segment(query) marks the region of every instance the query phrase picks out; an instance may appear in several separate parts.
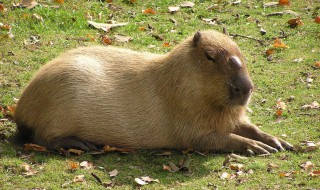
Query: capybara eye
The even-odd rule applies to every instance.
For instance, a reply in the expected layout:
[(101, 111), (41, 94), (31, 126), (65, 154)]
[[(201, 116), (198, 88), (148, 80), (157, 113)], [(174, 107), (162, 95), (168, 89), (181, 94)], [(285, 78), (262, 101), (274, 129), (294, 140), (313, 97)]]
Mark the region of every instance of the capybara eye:
[(205, 55), (208, 60), (215, 62), (215, 59), (210, 56), (206, 51), (205, 54)]

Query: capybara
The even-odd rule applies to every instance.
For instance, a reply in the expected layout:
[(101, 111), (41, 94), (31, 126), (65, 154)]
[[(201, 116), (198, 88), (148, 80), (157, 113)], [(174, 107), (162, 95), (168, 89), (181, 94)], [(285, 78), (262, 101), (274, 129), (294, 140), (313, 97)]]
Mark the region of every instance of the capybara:
[(15, 118), (18, 128), (18, 134), (27, 141), (41, 145), (50, 149), (67, 148), (76, 148), (88, 151), (99, 145), (106, 145), (139, 149), (193, 149), (199, 151), (233, 151), (246, 153), (267, 154), (278, 150), (293, 149), (289, 143), (263, 132), (251, 123), (246, 116), (246, 110), (253, 88), (253, 84), (251, 80), (242, 55), (236, 43), (227, 36), (216, 31), (199, 31), (179, 44), (170, 52), (162, 55), (135, 51), (113, 47), (83, 47), (72, 50), (53, 60), (41, 68), (26, 88), (17, 104)]

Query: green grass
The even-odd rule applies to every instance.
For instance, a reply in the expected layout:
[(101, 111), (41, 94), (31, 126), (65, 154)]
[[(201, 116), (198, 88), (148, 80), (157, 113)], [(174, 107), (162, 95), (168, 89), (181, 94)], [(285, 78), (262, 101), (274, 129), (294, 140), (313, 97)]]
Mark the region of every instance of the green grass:
[[(104, 32), (88, 26), (85, 16), (88, 12), (95, 17), (92, 21), (105, 22), (112, 13), (114, 21), (130, 23), (126, 26), (112, 29), (107, 35), (112, 37), (116, 34), (122, 34), (134, 38), (128, 43), (113, 43), (113, 45), (136, 50), (166, 53), (182, 40), (198, 30), (213, 29), (220, 31), (227, 26), (229, 33), (250, 36), (264, 41), (266, 45), (262, 46), (255, 41), (240, 37), (234, 38), (247, 58), (247, 64), (256, 88), (249, 107), (254, 111), (249, 114), (253, 123), (262, 125), (261, 129), (276, 136), (287, 135), (284, 139), (294, 144), (299, 144), (303, 140), (320, 141), (320, 118), (319, 109), (303, 110), (300, 106), (320, 100), (319, 70), (312, 67), (316, 61), (320, 61), (320, 25), (314, 22), (315, 15), (320, 15), (318, 0), (293, 1), (290, 7), (279, 6), (263, 8), (261, 0), (244, 0), (238, 5), (233, 6), (226, 0), (220, 2), (220, 10), (206, 10), (210, 6), (218, 1), (196, 0), (194, 8), (182, 8), (175, 14), (168, 13), (168, 6), (177, 5), (182, 1), (172, 0), (155, 1), (143, 0), (132, 3), (128, 0), (113, 0), (115, 5), (123, 8), (115, 12), (106, 8), (107, 3), (98, 1), (67, 1), (57, 9), (49, 8), (42, 5), (59, 5), (49, 1), (37, 1), (43, 6), (38, 6), (31, 10), (11, 7), (12, 1), (4, 0), (4, 5), (8, 10), (0, 14), (0, 23), (11, 25), (14, 38), (5, 38), (7, 31), (0, 30), (0, 105), (5, 106), (14, 105), (14, 98), (19, 98), (23, 89), (28, 83), (35, 72), (44, 64), (66, 50), (81, 46), (102, 45), (100, 37)], [(91, 175), (91, 171), (99, 176), (103, 182), (113, 182), (115, 189), (127, 189), (138, 188), (133, 179), (146, 175), (159, 180), (161, 182), (146, 185), (141, 189), (211, 189), (216, 186), (220, 189), (315, 189), (320, 187), (320, 178), (308, 177), (308, 171), (301, 171), (300, 165), (308, 160), (315, 164), (314, 170), (320, 170), (320, 151), (316, 150), (308, 153), (280, 152), (267, 157), (251, 157), (243, 162), (246, 171), (252, 169), (254, 173), (227, 180), (219, 178), (223, 172), (236, 173), (221, 166), (227, 154), (209, 154), (207, 158), (193, 153), (189, 172), (169, 173), (161, 168), (170, 161), (176, 163), (186, 156), (177, 151), (170, 157), (153, 156), (151, 151), (138, 151), (126, 155), (115, 153), (100, 155), (87, 155), (66, 157), (51, 153), (28, 152), (8, 141), (15, 131), (15, 124), (10, 121), (0, 121), (0, 189), (30, 189), (38, 187), (48, 189), (60, 189), (62, 185), (73, 180), (76, 175), (85, 175), (85, 182), (66, 185), (66, 189), (104, 189)], [(274, 38), (280, 35), (281, 30), (288, 36), (281, 40), (291, 48), (274, 52), (272, 61), (268, 61), (265, 52), (273, 43)], [(279, 16), (266, 16), (266, 14), (286, 10), (287, 8), (301, 14), (304, 25), (291, 29), (286, 22), (294, 15), (286, 14)], [(277, 99), (287, 100), (291, 96), (295, 96), (294, 100), (287, 103), (288, 108), (284, 114), (284, 121), (275, 124), (275, 106)], [(80, 169), (72, 171), (68, 168), (68, 161), (92, 161), (96, 167), (88, 170)], [(39, 172), (35, 176), (27, 177), (22, 175), (21, 164), (26, 162)], [(40, 36), (40, 45), (33, 47), (26, 47), (23, 42), (31, 36)], [(211, 26), (205, 23), (201, 18), (218, 18), (218, 25)], [(150, 7), (156, 10), (156, 15), (144, 15), (142, 10)], [(308, 89), (305, 74), (310, 72), (314, 80)], [(279, 172), (297, 171), (298, 173), (288, 177), (280, 177)], [(267, 35), (261, 36), (259, 28), (254, 20), (259, 20)], [(114, 178), (110, 179), (108, 172), (116, 168), (120, 173)], [(278, 164), (280, 168), (275, 168), (268, 172), (267, 164), (271, 162)], [(43, 17), (43, 22), (32, 18), (33, 12)], [(163, 35), (164, 41), (156, 40), (151, 34)], [(139, 31), (139, 27), (147, 28), (149, 23), (154, 30)], [(171, 47), (164, 47), (162, 42), (170, 42)], [(177, 27), (168, 19), (177, 19)], [(98, 21), (98, 15), (102, 11), (102, 20)], [(300, 58), (304, 59), (300, 63), (292, 60)], [(289, 156), (287, 160), (280, 160), (285, 155)], [(156, 45), (150, 49), (148, 45)], [(5, 117), (0, 113), (0, 119)], [(90, 36), (95, 39), (90, 41)]]

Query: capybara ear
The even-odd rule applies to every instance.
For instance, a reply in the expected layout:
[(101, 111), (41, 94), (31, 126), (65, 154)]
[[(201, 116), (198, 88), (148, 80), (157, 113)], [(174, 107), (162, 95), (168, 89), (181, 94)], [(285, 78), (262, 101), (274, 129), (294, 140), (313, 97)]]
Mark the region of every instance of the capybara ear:
[(195, 34), (193, 38), (193, 47), (196, 47), (200, 40), (201, 36), (200, 30), (198, 30)]

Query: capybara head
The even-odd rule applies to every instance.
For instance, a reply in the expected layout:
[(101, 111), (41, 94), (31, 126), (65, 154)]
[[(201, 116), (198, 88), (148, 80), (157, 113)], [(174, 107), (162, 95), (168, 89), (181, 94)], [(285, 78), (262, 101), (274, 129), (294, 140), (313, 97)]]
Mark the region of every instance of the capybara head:
[(236, 106), (245, 106), (249, 101), (253, 88), (253, 84), (249, 75), (248, 71), (244, 62), (244, 58), (239, 49), (236, 43), (227, 36), (221, 33), (212, 30), (210, 31), (197, 31), (190, 42), (193, 47), (189, 58), (196, 61), (191, 62), (196, 79), (198, 84), (198, 88), (203, 88), (199, 91), (203, 92), (202, 97), (211, 104), (215, 106), (229, 107)]

